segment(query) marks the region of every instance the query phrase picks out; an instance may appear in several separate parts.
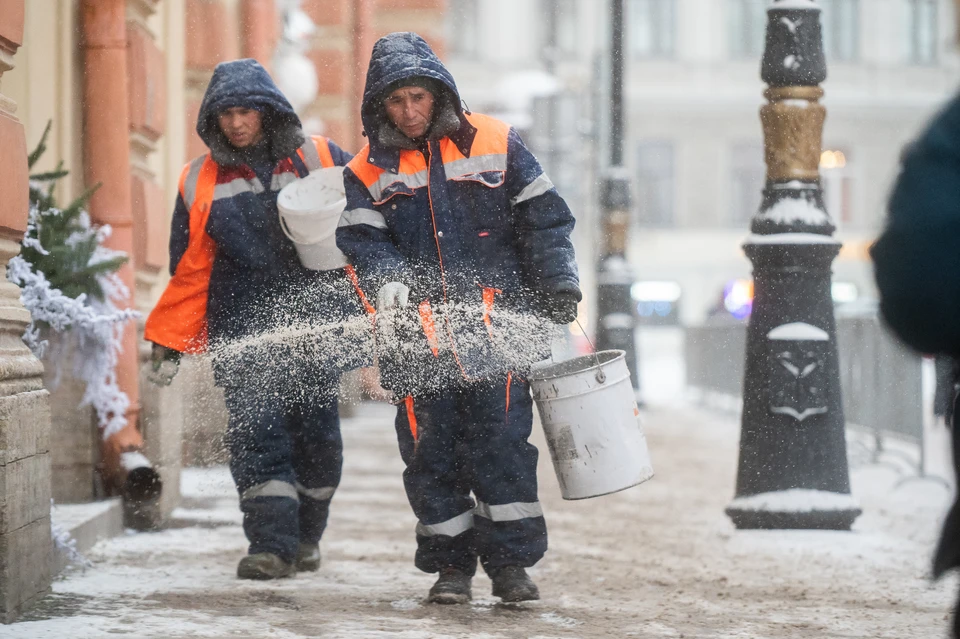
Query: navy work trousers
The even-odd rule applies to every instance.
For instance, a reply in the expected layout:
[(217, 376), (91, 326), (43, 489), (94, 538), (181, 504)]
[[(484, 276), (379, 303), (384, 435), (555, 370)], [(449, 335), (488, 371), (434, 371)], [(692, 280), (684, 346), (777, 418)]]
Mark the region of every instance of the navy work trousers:
[(532, 427), (532, 401), (528, 385), (517, 377), (504, 375), (500, 380), (469, 383), (434, 394), (407, 399), (399, 408), (396, 425), (401, 455), (407, 466), (403, 476), (408, 499), (418, 520), (415, 566), (428, 573), (450, 566), (474, 575), (478, 557), (487, 573), (508, 565), (530, 567), (542, 558), (547, 549), (546, 525), (537, 495), (537, 448), (528, 442)]
[(337, 384), (335, 380), (330, 387), (293, 398), (254, 389), (231, 387), (224, 388), (229, 417), (227, 439), (231, 458), (230, 469), (240, 496), (244, 531), (250, 543), (249, 553), (272, 552), (288, 562), (294, 561), (299, 543), (315, 544), (319, 541), (326, 526), (331, 499), (341, 478), (343, 456), (336, 391)]

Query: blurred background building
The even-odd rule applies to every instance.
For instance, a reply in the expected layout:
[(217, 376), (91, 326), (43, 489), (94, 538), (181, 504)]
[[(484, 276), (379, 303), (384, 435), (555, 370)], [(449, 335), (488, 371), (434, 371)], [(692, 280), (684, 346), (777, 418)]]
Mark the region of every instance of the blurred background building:
[[(759, 203), (765, 175), (758, 110), (763, 101), (759, 65), (765, 38), (767, 0), (626, 0), (627, 140), (625, 156), (633, 178), (635, 206), (629, 255), (639, 281), (634, 290), (641, 322), (696, 324), (713, 312), (743, 314), (751, 295), (749, 263), (739, 248)], [(822, 166), (828, 206), (845, 247), (835, 265), (835, 295), (838, 301), (869, 303), (875, 296), (867, 249), (883, 222), (885, 202), (902, 150), (936, 108), (956, 90), (959, 62), (953, 37), (953, 3), (948, 0), (819, 0), (829, 72), (824, 103), (828, 110)], [(581, 264), (591, 265), (590, 252), (595, 245), (598, 173), (606, 161), (606, 66), (608, 28), (605, 4), (591, 0), (449, 0), (447, 12), (448, 58), (468, 105), (479, 110), (499, 113), (522, 130), (564, 195), (571, 200), (578, 217)]]

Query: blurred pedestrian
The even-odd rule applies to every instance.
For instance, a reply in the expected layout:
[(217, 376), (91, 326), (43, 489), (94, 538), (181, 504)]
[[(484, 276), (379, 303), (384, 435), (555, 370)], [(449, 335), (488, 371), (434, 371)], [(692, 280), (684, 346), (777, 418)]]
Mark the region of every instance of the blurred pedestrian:
[[(347, 202), (336, 240), (370, 290), (377, 290), (377, 311), (415, 308), (420, 327), (409, 356), (396, 363), (402, 378), (430, 377), (440, 388), (405, 397), (397, 412), (396, 427), (406, 470), (403, 476), (409, 500), (418, 520), (416, 566), (427, 573), (440, 573), (427, 598), (436, 604), (469, 602), (478, 558), (493, 583), (493, 594), (506, 602), (539, 599), (538, 589), (526, 573), (547, 551), (547, 532), (536, 484), (538, 450), (528, 442), (532, 426), (532, 401), (528, 384), (511, 370), (502, 370), (481, 346), (497, 332), (497, 310), (533, 313), (561, 325), (575, 320), (581, 294), (570, 235), (575, 221), (568, 207), (514, 129), (491, 117), (464, 111), (453, 77), (421, 37), (413, 33), (392, 33), (374, 44), (360, 114), (369, 143), (349, 164), (345, 172)], [(475, 310), (463, 322), (454, 318), (456, 306)], [(381, 359), (384, 386), (398, 391), (397, 379), (389, 379)]]
[[(278, 325), (308, 321), (321, 312), (335, 319), (362, 314), (362, 295), (345, 269), (321, 272), (307, 270), (299, 263), (295, 247), (279, 227), (277, 199), (281, 187), (322, 167), (344, 166), (351, 157), (329, 139), (304, 136), (299, 118), (262, 66), (250, 58), (217, 65), (202, 102), (196, 129), (211, 152), (190, 162), (183, 170), (170, 236), (170, 282), (146, 323), (145, 338), (153, 343), (153, 380), (168, 385), (176, 373), (181, 354), (206, 352), (246, 339), (257, 345), (256, 336)], [(238, 349), (236, 357), (214, 357), (215, 382), (223, 388), (229, 415), (227, 434), (231, 472), (239, 492), (250, 553), (239, 562), (237, 576), (247, 579), (270, 579), (292, 575), (297, 570), (317, 570), (320, 564), (319, 541), (326, 525), (330, 502), (341, 476), (342, 452), (337, 399), (340, 370), (291, 360), (289, 346), (271, 343), (266, 346)]]
[(956, 362), (953, 358), (946, 355), (938, 355), (934, 357), (935, 373), (935, 389), (933, 411), (936, 418), (944, 420), (945, 425), (950, 426), (952, 420), (953, 404), (956, 391)]
[[(881, 298), (880, 310), (890, 327), (909, 345), (921, 352), (960, 358), (960, 96), (949, 103), (933, 120), (917, 141), (906, 150), (889, 204), (889, 216), (883, 233), (871, 250), (875, 266), (875, 276)], [(951, 508), (945, 521), (933, 568), (936, 578), (960, 566), (960, 499)], [(960, 478), (960, 429), (953, 427), (952, 432), (954, 469)], [(954, 611), (953, 636), (960, 639), (960, 616)], [(952, 415), (956, 419), (956, 404)]]

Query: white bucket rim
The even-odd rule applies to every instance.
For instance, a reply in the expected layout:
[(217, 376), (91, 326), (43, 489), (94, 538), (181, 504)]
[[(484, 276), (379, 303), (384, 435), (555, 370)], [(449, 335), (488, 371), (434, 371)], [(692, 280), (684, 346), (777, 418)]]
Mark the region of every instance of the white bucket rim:
[(289, 203), (281, 204), (278, 200), (278, 208), (285, 216), (300, 217), (311, 217), (340, 215), (346, 206), (346, 196), (342, 195), (339, 199), (318, 209), (317, 207), (296, 209), (290, 207)]
[(592, 370), (600, 369), (626, 356), (625, 350), (611, 349), (585, 355), (561, 362), (541, 362), (532, 367), (529, 377), (530, 381), (541, 381), (565, 377), (578, 374)]

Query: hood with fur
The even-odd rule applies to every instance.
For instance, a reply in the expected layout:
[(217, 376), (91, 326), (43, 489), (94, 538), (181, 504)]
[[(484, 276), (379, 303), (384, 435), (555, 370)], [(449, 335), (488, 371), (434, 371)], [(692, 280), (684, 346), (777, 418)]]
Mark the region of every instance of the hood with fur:
[(376, 149), (415, 148), (415, 143), (398, 131), (387, 119), (382, 102), (388, 93), (399, 87), (408, 85), (413, 78), (427, 78), (430, 84), (439, 88), (439, 92), (434, 92), (435, 104), (435, 118), (427, 137), (434, 139), (448, 135), (459, 129), (464, 121), (460, 97), (453, 77), (423, 38), (413, 32), (398, 32), (382, 37), (374, 46), (367, 75), (361, 110), (362, 125), (376, 156)]
[(214, 161), (222, 165), (237, 165), (243, 162), (243, 154), (231, 145), (220, 129), (217, 120), (218, 114), (225, 109), (233, 107), (254, 108), (262, 113), (265, 139), (269, 142), (271, 159), (279, 160), (292, 154), (304, 143), (305, 138), (299, 118), (286, 98), (263, 67), (254, 59), (243, 59), (217, 64), (201, 105), (196, 127), (197, 133), (210, 150)]

